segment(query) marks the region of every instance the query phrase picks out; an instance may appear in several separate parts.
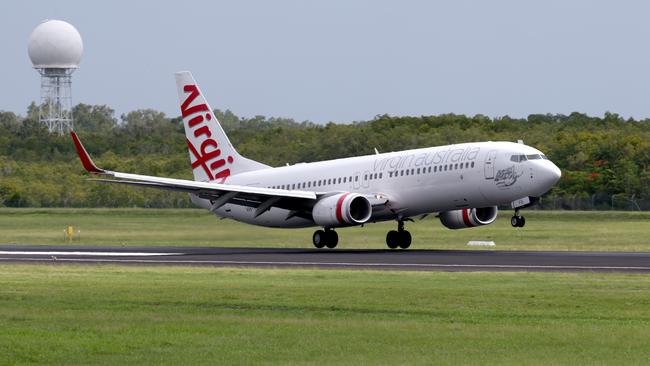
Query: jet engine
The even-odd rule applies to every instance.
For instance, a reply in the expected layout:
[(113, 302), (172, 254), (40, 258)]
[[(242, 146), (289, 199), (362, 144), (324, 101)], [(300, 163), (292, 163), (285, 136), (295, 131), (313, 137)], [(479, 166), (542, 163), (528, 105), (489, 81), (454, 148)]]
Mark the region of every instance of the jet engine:
[(449, 229), (457, 229), (466, 228), (491, 224), (496, 220), (498, 209), (495, 205), (490, 207), (476, 208), (466, 208), (458, 210), (448, 211), (440, 213), (439, 217), (442, 224)]
[(313, 219), (316, 224), (323, 227), (336, 227), (356, 225), (365, 223), (370, 219), (372, 212), (372, 208), (371, 204), (367, 198), (361, 195), (347, 192), (325, 197), (319, 200), (314, 206), (312, 212)]

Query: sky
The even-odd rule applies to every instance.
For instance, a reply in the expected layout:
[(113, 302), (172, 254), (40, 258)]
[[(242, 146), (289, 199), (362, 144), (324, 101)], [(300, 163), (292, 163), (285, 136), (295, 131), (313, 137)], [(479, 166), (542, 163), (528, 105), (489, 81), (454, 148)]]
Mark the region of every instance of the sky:
[(39, 100), (40, 76), (31, 66), (27, 53), (27, 41), (32, 29), (45, 19), (62, 19), (74, 25), (82, 35), (85, 50), (80, 67), (73, 75), (73, 103), (104, 104), (116, 109), (116, 116), (137, 109), (152, 108), (177, 117), (179, 110), (173, 72), (190, 69), (213, 109), (229, 109), (241, 116), (263, 115), (324, 123), (331, 121), (341, 123), (371, 119), (377, 115), (434, 115), (448, 113), (475, 115), (524, 117), (537, 113), (568, 114), (575, 111), (599, 116), (608, 111), (639, 119), (650, 118), (650, 21), (650, 1), (615, 1), (585, 0), (399, 1), (367, 0), (288, 1), (80, 1), (5, 1), (0, 12), (0, 65), (0, 109), (25, 115), (29, 102)]

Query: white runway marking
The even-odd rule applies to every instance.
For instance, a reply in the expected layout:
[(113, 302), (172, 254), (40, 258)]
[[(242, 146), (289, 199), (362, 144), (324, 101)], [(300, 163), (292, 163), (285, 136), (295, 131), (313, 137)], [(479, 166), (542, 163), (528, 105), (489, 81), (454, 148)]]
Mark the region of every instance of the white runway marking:
[[(510, 265), (488, 264), (424, 264), (402, 263), (365, 263), (343, 262), (307, 262), (285, 261), (230, 261), (208, 260), (203, 261), (193, 260), (168, 260), (124, 259), (71, 258), (61, 258), (56, 261), (103, 263), (121, 263), (144, 264), (203, 264), (226, 265), (248, 265), (253, 266), (257, 265), (298, 266), (344, 267), (358, 267), (429, 268), (455, 268), (502, 269), (506, 270), (518, 269), (527, 270), (525, 269), (536, 270), (544, 269), (553, 270), (631, 270), (650, 271), (650, 267), (646, 266), (574, 266), (552, 265)], [(0, 258), (0, 260), (19, 261), (51, 261), (51, 259), (41, 258)]]
[(73, 251), (0, 251), (0, 255), (37, 255), (58, 256), (56, 255), (65, 256), (159, 256), (176, 255), (180, 255), (183, 253), (156, 253), (134, 252), (95, 252)]

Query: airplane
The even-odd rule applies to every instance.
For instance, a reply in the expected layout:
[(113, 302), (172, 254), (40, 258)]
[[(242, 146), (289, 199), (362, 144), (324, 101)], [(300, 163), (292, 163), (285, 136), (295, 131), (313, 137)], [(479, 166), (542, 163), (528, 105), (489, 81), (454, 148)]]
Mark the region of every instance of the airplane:
[(513, 227), (524, 227), (525, 221), (519, 210), (535, 204), (561, 177), (561, 170), (540, 151), (521, 142), (477, 142), (382, 153), (340, 159), (273, 167), (247, 158), (239, 154), (228, 138), (190, 72), (175, 73), (182, 116), (194, 180), (166, 178), (111, 171), (99, 168), (93, 161), (74, 130), (71, 135), (83, 167), (91, 174), (105, 177), (94, 181), (187, 192), (195, 205), (207, 209), (217, 216), (255, 225), (278, 228), (321, 227), (311, 236), (315, 248), (335, 248), (338, 243), (337, 228), (396, 220), (397, 228), (386, 233), (386, 244), (391, 249), (411, 247), (412, 235), (405, 228), (405, 222), (436, 213), (443, 226), (452, 229), (468, 228), (492, 224), (496, 219), (499, 205), (509, 205), (516, 210), (510, 221)]

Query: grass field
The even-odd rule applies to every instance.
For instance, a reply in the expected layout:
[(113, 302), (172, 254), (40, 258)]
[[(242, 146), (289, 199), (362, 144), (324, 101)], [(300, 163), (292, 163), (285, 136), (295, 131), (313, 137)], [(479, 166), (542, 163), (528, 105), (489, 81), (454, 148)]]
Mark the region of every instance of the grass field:
[[(256, 227), (214, 217), (205, 210), (192, 209), (17, 209), (0, 208), (0, 244), (64, 244), (63, 231), (69, 224), (81, 232), (72, 243), (80, 245), (148, 245), (268, 247), (311, 247), (311, 236), (314, 229), (273, 229)], [(526, 211), (527, 225), (522, 229), (513, 229), (509, 223), (510, 211), (501, 212), (498, 221), (491, 225), (474, 229), (452, 230), (444, 228), (436, 218), (429, 218), (406, 225), (413, 235), (413, 248), (464, 249), (468, 240), (494, 240), (498, 245), (492, 249), (521, 250), (579, 250), (602, 251), (650, 251), (650, 212), (568, 212)], [(396, 226), (394, 222), (339, 229), (340, 248), (385, 248), (385, 233)]]
[(650, 276), (614, 274), (501, 273), (391, 272), (324, 270), (270, 270), (179, 267), (131, 267), (49, 265), (1, 265), (0, 270), (0, 364), (107, 365), (137, 364), (141, 365), (254, 364), (357, 365), (361, 364), (510, 365), (647, 365), (650, 361)]

